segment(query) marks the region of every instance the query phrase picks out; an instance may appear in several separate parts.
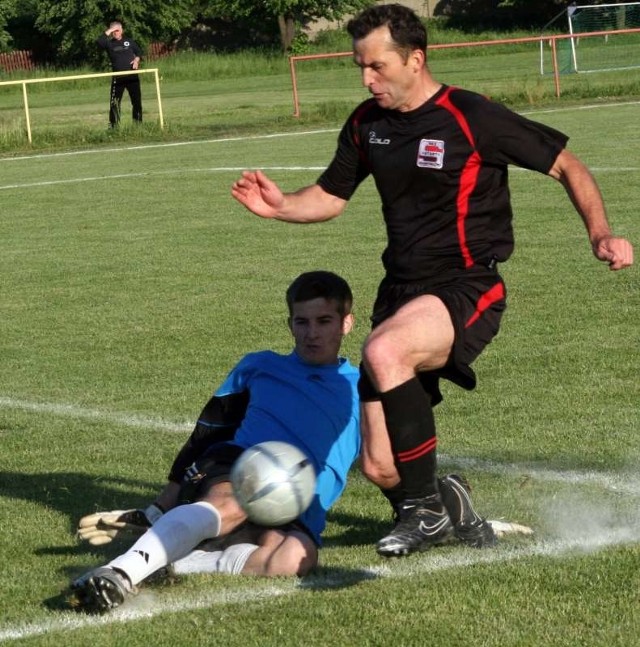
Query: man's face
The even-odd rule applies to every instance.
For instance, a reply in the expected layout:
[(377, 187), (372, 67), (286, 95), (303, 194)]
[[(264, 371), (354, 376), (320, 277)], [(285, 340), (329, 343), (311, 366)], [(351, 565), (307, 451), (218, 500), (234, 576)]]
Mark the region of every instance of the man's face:
[(121, 39), (123, 34), (123, 30), (121, 26), (114, 26), (113, 29), (112, 33), (112, 37), (117, 40)]
[(416, 99), (420, 89), (421, 74), (424, 66), (423, 54), (418, 50), (411, 52), (406, 61), (395, 48), (387, 25), (371, 31), (365, 38), (354, 41), (354, 61), (361, 68), (363, 84), (373, 96), (381, 108), (394, 109), (402, 111), (411, 110), (421, 103), (423, 99), (419, 99), (416, 106)]
[(289, 326), (295, 341), (295, 349), (299, 357), (304, 361), (310, 364), (336, 364), (343, 336), (349, 332), (353, 324), (353, 317), (350, 313), (343, 318), (338, 311), (336, 302), (321, 298), (317, 298), (312, 300), (294, 303), (289, 321)]

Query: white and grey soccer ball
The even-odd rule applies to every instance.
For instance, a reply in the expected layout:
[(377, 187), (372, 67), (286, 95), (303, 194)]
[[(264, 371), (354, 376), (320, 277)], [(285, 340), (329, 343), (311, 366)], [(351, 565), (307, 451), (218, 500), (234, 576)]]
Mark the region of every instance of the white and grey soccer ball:
[(231, 481), (235, 497), (251, 521), (258, 524), (268, 526), (277, 526), (285, 524), (295, 519), (307, 510), (314, 496), (316, 484), (316, 474), (310, 459), (299, 449), (291, 444), (279, 441), (266, 441), (253, 446), (245, 450), (233, 465), (231, 473)]

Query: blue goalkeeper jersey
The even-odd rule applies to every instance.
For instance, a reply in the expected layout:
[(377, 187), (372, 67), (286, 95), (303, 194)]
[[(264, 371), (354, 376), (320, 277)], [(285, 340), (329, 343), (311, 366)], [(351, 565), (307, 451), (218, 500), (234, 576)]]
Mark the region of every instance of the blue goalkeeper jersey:
[(270, 350), (247, 354), (230, 373), (214, 395), (221, 397), (244, 392), (249, 392), (249, 401), (245, 416), (232, 441), (245, 449), (260, 442), (276, 440), (289, 443), (301, 449), (313, 463), (317, 477), (316, 494), (309, 509), (299, 518), (310, 531), (318, 544), (326, 523), (326, 512), (341, 495), (346, 485), (348, 472), (360, 451), (358, 383), (359, 370), (342, 357), (337, 365), (313, 365), (305, 363), (295, 352), (283, 356)]

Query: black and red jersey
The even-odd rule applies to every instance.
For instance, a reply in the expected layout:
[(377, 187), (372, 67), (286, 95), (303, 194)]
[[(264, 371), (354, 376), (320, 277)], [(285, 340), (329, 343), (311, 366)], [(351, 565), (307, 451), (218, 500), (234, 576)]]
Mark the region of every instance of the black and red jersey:
[(546, 174), (569, 138), (548, 126), (527, 119), (475, 93), (448, 86), (443, 86), (432, 98), (416, 110), (405, 112), (380, 108), (373, 98), (364, 102), (350, 115), (341, 132), (335, 157), (317, 182), (328, 193), (348, 200), (362, 181), (371, 173), (381, 198), (389, 242), (382, 258), (388, 276), (397, 281), (420, 281), (447, 271), (507, 260), (513, 249), (512, 213), (508, 183), (508, 165), (512, 164)]

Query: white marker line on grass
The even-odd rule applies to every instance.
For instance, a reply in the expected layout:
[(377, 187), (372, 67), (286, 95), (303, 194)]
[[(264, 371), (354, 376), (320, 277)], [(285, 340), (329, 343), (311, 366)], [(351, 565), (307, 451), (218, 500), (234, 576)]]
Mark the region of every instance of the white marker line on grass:
[[(158, 171), (150, 171), (87, 177), (23, 183), (4, 185), (0, 185), (0, 190), (4, 190), (33, 188), (57, 185), (74, 184), (88, 182), (106, 181), (110, 182), (114, 180), (170, 175), (184, 175), (192, 173), (205, 173), (228, 172), (240, 173), (246, 169), (246, 167), (219, 167), (184, 169), (173, 169)], [(260, 166), (261, 170), (268, 171), (324, 171), (327, 166)]]
[(582, 106), (571, 106), (556, 108), (542, 109), (526, 111), (521, 112), (522, 115), (541, 114), (565, 112), (588, 110), (603, 108), (612, 109), (610, 108), (627, 106), (640, 105), (640, 101), (629, 101), (625, 102), (617, 102), (598, 104), (590, 104)]
[(500, 463), (472, 458), (441, 455), (439, 461), (453, 464), (458, 468), (507, 476), (513, 479), (518, 473), (525, 477), (530, 476), (543, 481), (564, 483), (580, 485), (594, 485), (609, 490), (632, 496), (640, 496), (640, 481), (635, 471), (627, 474), (595, 471), (565, 470), (554, 470), (534, 465), (523, 463)]
[(491, 565), (532, 557), (556, 558), (595, 552), (611, 547), (639, 542), (640, 528), (624, 528), (613, 528), (605, 535), (579, 537), (569, 540), (556, 540), (515, 547), (505, 547), (481, 551), (468, 548), (460, 548), (442, 555), (435, 550), (427, 554), (387, 562), (383, 565), (374, 565), (345, 574), (333, 575), (328, 568), (328, 575), (311, 576), (299, 581), (292, 579), (290, 584), (282, 583), (261, 590), (231, 588), (221, 592), (209, 593), (204, 588), (195, 597), (189, 598), (182, 592), (173, 596), (161, 596), (152, 589), (143, 589), (141, 594), (129, 602), (126, 607), (104, 616), (87, 616), (69, 612), (56, 613), (52, 619), (41, 622), (20, 625), (0, 627), (0, 642), (29, 638), (47, 633), (68, 631), (130, 622), (178, 612), (190, 611), (224, 605), (235, 605), (270, 599), (303, 591), (349, 586), (358, 581), (380, 578), (403, 578), (484, 564)]
[[(49, 186), (103, 181), (112, 182), (113, 180), (172, 175), (183, 175), (201, 173), (213, 173), (228, 172), (241, 173), (247, 167), (224, 166), (226, 167), (219, 167), (186, 169), (182, 168), (157, 171), (151, 171), (76, 178), (4, 185), (0, 185), (0, 190), (8, 190), (45, 187)], [(325, 170), (327, 166), (259, 166), (262, 171), (320, 172)], [(640, 172), (640, 167), (590, 167), (591, 172), (596, 173)], [(512, 167), (511, 171), (531, 172), (526, 169), (518, 167)]]
[[(544, 481), (594, 485), (610, 490), (634, 496), (640, 496), (640, 481), (635, 474), (621, 474), (608, 472), (569, 470), (559, 471), (524, 463), (514, 463), (506, 464), (472, 458), (441, 455), (440, 460), (458, 468), (503, 475), (513, 478), (517, 474), (534, 477)], [(121, 412), (87, 408), (75, 404), (38, 402), (0, 396), (0, 408), (15, 409), (26, 411), (115, 424), (125, 426), (181, 433), (192, 429), (194, 422), (179, 423), (163, 419)]]
[[(313, 135), (339, 132), (340, 128), (331, 128), (308, 131), (285, 132), (259, 135), (230, 137), (213, 139), (197, 140), (126, 146), (115, 148), (99, 148), (84, 150), (37, 154), (0, 158), (0, 163), (27, 160), (95, 154), (118, 153), (125, 151), (134, 151), (150, 149), (177, 147), (247, 141)], [(627, 106), (640, 105), (640, 101), (630, 101), (628, 102), (615, 102), (604, 104), (592, 104), (581, 106), (571, 106), (555, 108), (523, 111), (519, 114), (525, 115), (566, 112), (598, 109), (602, 108), (609, 109)]]
[(336, 128), (330, 129), (320, 129), (312, 131), (303, 131), (287, 132), (259, 135), (241, 136), (201, 140), (197, 140), (130, 146), (125, 146), (117, 148), (100, 148), (84, 150), (19, 156), (8, 158), (0, 158), (0, 162), (4, 162), (74, 156), (79, 155), (111, 153), (120, 153), (124, 151), (134, 151), (150, 149), (177, 147), (234, 142), (239, 142), (287, 137), (334, 133), (340, 130)]
[(16, 640), (52, 632), (60, 632), (92, 627), (125, 623), (141, 619), (149, 618), (172, 612), (192, 611), (202, 608), (208, 608), (216, 605), (239, 604), (291, 594), (296, 589), (293, 581), (291, 586), (270, 587), (264, 590), (229, 590), (209, 595), (205, 589), (196, 599), (189, 599), (186, 595), (165, 600), (159, 604), (155, 602), (156, 594), (152, 589), (146, 589), (137, 597), (132, 599), (126, 607), (104, 616), (89, 616), (72, 612), (55, 613), (53, 620), (12, 627), (0, 628), (0, 641)]
[(177, 423), (164, 420), (125, 413), (86, 408), (71, 404), (65, 404), (33, 402), (6, 397), (0, 397), (0, 408), (16, 409), (38, 413), (43, 413), (81, 419), (85, 419), (133, 427), (163, 430), (161, 431), (179, 432), (190, 431), (193, 427), (193, 423)]

